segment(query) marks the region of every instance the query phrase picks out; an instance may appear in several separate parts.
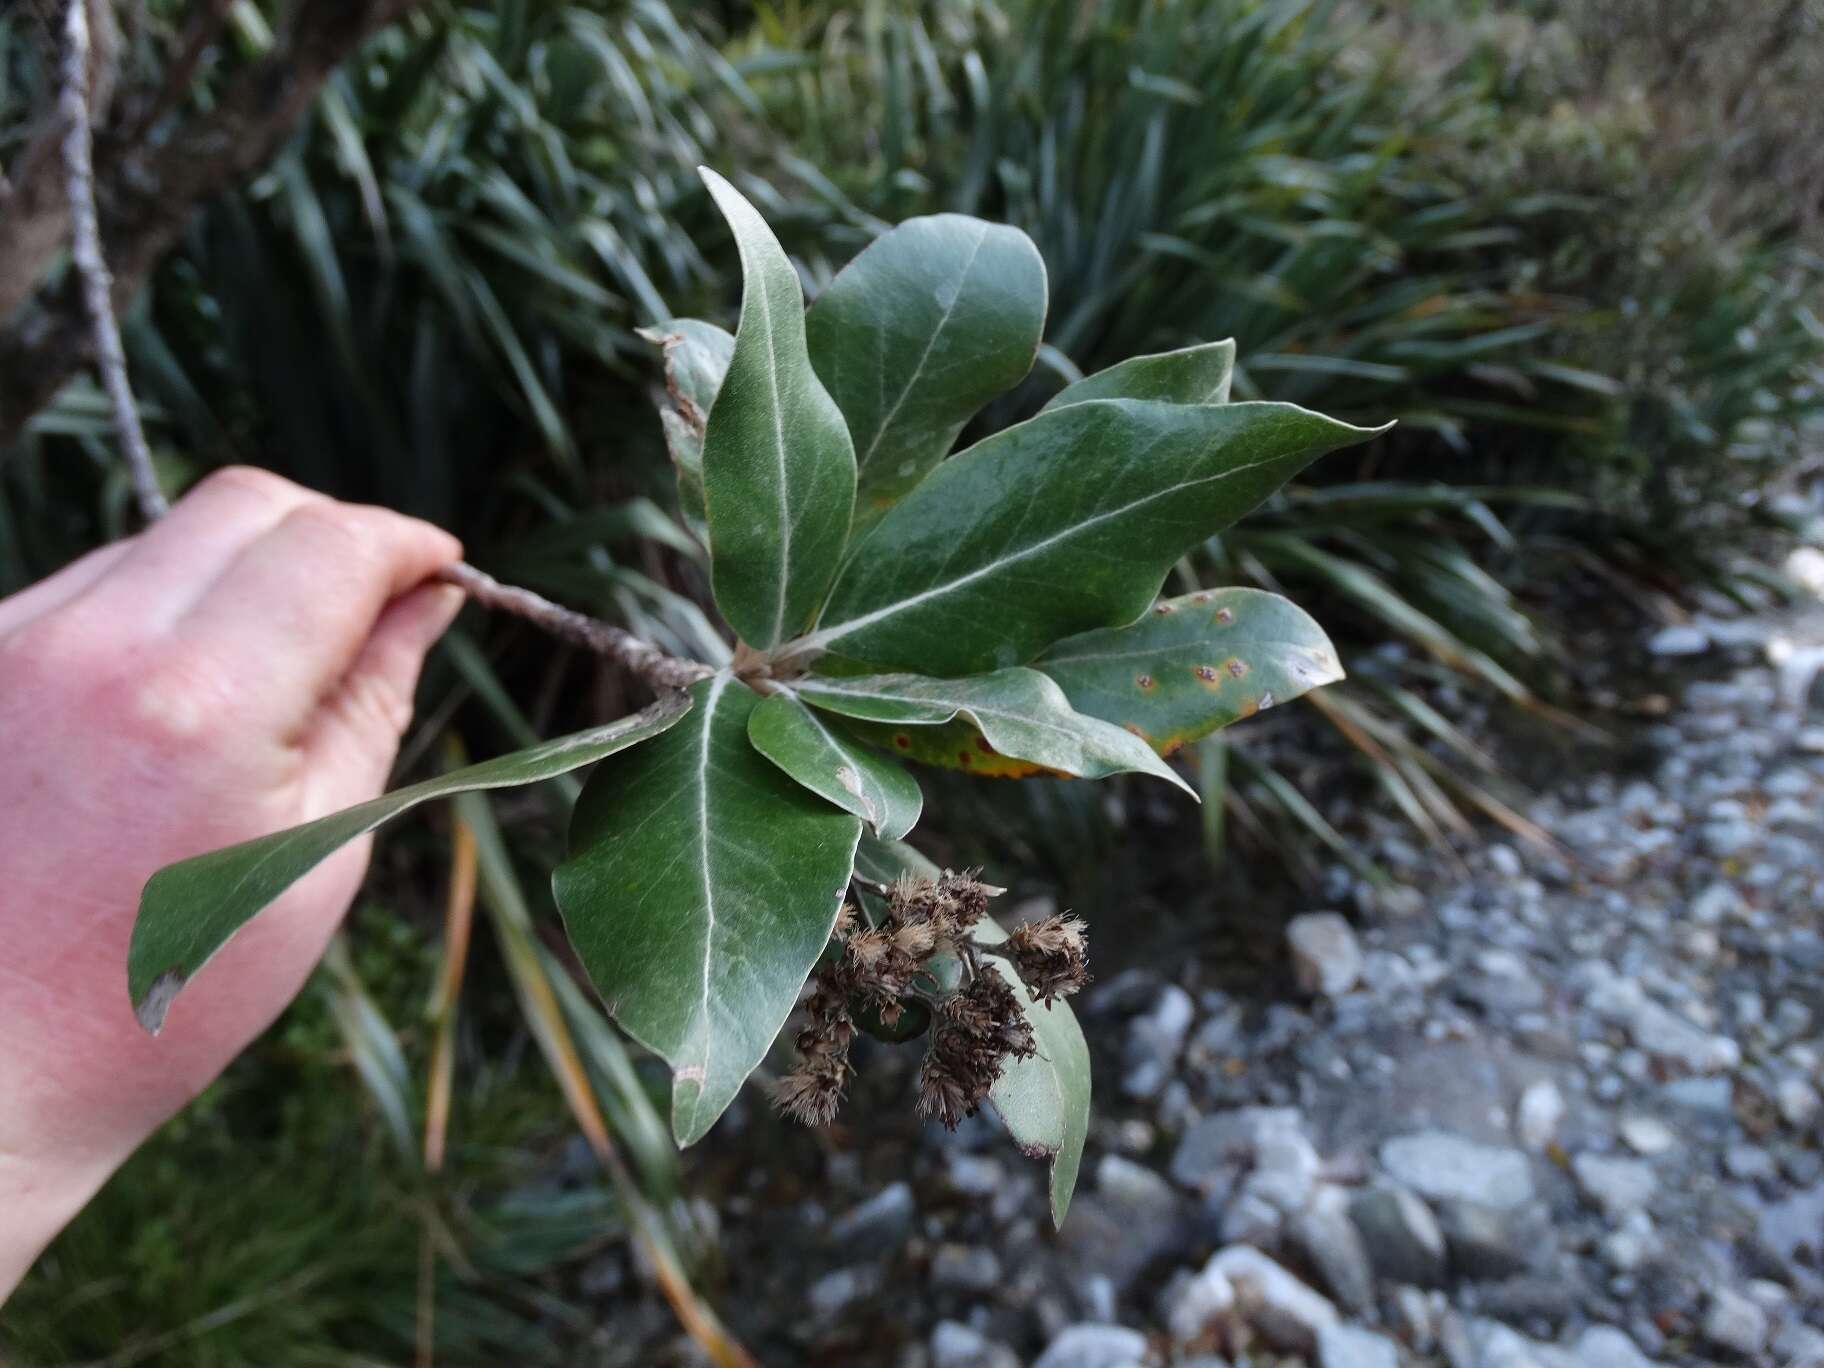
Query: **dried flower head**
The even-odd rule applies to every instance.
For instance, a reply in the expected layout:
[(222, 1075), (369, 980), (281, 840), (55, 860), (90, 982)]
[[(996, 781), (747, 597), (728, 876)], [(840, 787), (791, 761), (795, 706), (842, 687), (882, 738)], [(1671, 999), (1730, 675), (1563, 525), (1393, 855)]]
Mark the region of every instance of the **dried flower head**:
[(835, 1119), (850, 1072), (848, 1055), (856, 1030), (847, 1008), (845, 995), (822, 981), (804, 1005), (807, 1019), (794, 1040), (800, 1056), (799, 1064), (775, 1083), (773, 1102), (780, 1113), (806, 1125), (823, 1125)]
[(1090, 980), (1087, 971), (1087, 934), (1082, 922), (1069, 915), (1053, 916), (1016, 928), (996, 953), (1004, 953), (1034, 997), (1047, 1006), (1057, 999), (1076, 993)]
[(999, 1078), (1008, 1057), (1026, 1058), (1037, 1052), (1033, 1032), (1010, 985), (992, 965), (980, 966), (967, 987), (946, 999), (936, 1013), (927, 1054), (921, 1067), (918, 1112), (925, 1116), (935, 1116), (953, 1130), (964, 1116), (973, 1114)]

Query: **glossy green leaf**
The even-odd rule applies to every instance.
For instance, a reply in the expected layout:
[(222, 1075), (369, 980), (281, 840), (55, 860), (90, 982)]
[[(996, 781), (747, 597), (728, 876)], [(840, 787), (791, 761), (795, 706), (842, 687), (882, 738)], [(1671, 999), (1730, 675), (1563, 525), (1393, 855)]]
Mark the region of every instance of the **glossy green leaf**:
[(978, 745), (984, 757), (995, 754), (1025, 761), (1065, 775), (1092, 779), (1120, 772), (1144, 772), (1193, 792), (1147, 744), (1117, 725), (1073, 711), (1058, 684), (1036, 670), (1017, 667), (982, 675), (950, 680), (902, 673), (838, 678), (806, 677), (793, 685), (803, 699), (818, 708), (865, 721), (892, 725), (898, 732), (965, 719), (979, 729)]
[(712, 586), (721, 613), (747, 643), (764, 650), (798, 633), (810, 621), (829, 588), (846, 540), (855, 496), (856, 471), (853, 447), (843, 416), (816, 376), (806, 351), (803, 295), (796, 273), (758, 211), (725, 180), (705, 167), (701, 174), (733, 232), (744, 272), (743, 303), (732, 355), (707, 423), (702, 452), (704, 495), (712, 559)]
[(1193, 406), (1134, 400), (1092, 400), (1041, 413), (947, 460), (861, 539), (839, 575), (819, 625), (802, 643), (807, 652), (823, 649), (876, 666), (954, 676), (1028, 662), (1056, 640), (1091, 629), (1127, 625), (1146, 610), (1176, 559), (1247, 513), (1318, 455), (1376, 434), (1290, 405), (1263, 402)]
[(1233, 340), (1223, 340), (1156, 354), (1133, 357), (1072, 383), (1052, 398), (1044, 407), (1051, 410), (1094, 399), (1127, 398), (1193, 405), (1229, 403), (1236, 347)]
[(1085, 633), (1053, 645), (1033, 665), (1058, 682), (1076, 710), (1116, 723), (1142, 737), (1162, 754), (1232, 722), (1344, 677), (1334, 648), (1315, 620), (1288, 599), (1259, 590), (1239, 587), (1200, 592), (1162, 601), (1132, 626)]
[(859, 469), (856, 526), (867, 526), (918, 483), (950, 450), (963, 426), (983, 405), (1022, 380), (1032, 366), (1043, 328), (1047, 301), (1045, 269), (1036, 247), (1022, 231), (953, 213), (909, 219), (878, 238), (850, 262), (818, 297), (807, 318), (809, 349), (814, 367), (848, 421)]
[[(1012, 1138), (1028, 1156), (1050, 1158), (1050, 1202), (1054, 1225), (1062, 1225), (1074, 1191), (1088, 1129), (1091, 1094), (1091, 1062), (1085, 1038), (1071, 1008), (1060, 1000), (1048, 1006), (1035, 1003), (1009, 962), (990, 955), (1010, 985), (1033, 1029), (1037, 1051), (1030, 1058), (1006, 1060), (1002, 1074), (990, 1091), (990, 1100)], [(974, 939), (991, 945), (1005, 940), (1006, 932), (991, 918), (985, 918), (974, 927)]]
[(759, 697), (725, 673), (693, 685), (694, 711), (659, 742), (593, 772), (572, 818), (568, 859), (556, 870), (552, 887), (570, 939), (595, 988), (621, 1027), (673, 1067), (672, 1128), (680, 1144), (692, 1144), (708, 1131), (773, 1042), (828, 939), (851, 873), (861, 822), (796, 784), (752, 748), (747, 727)]
[(716, 325), (694, 319), (676, 319), (638, 330), (638, 336), (662, 348), (667, 395), (659, 411), (668, 451), (676, 469), (681, 510), (698, 526), (705, 520), (702, 468), (702, 452), (708, 416), (719, 391), (735, 346), (735, 337)]
[(882, 840), (898, 840), (915, 826), (922, 808), (922, 794), (915, 779), (892, 760), (849, 737), (832, 730), (825, 720), (789, 692), (779, 692), (763, 700), (753, 711), (747, 728), (754, 747), (798, 782), (842, 809), (860, 817)]
[(128, 956), (128, 988), (141, 1025), (156, 1033), (175, 995), (238, 929), (338, 848), (421, 803), (469, 791), (527, 785), (560, 776), (667, 731), (691, 710), (684, 695), (671, 695), (643, 711), (609, 724), (445, 774), (306, 824), (174, 864), (157, 872), (145, 886)]
[(855, 874), (874, 883), (891, 884), (903, 874), (919, 879), (936, 879), (943, 873), (938, 866), (905, 841), (886, 841), (864, 833), (856, 849)]

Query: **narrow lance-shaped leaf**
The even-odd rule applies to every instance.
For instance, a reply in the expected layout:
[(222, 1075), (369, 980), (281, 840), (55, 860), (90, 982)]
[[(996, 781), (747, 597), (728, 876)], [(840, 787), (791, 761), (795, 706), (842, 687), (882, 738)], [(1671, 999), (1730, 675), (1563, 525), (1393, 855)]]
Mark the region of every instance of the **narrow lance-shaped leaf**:
[(851, 737), (834, 732), (827, 721), (785, 690), (764, 699), (753, 711), (749, 723), (749, 737), (756, 749), (809, 790), (861, 818), (883, 840), (898, 840), (915, 826), (922, 808), (922, 794), (915, 779), (894, 762)]
[(811, 362), (848, 421), (860, 474), (855, 523), (866, 527), (918, 483), (950, 450), (963, 426), (983, 405), (1020, 381), (1032, 367), (1043, 329), (1048, 294), (1043, 260), (1022, 231), (953, 213), (907, 220), (875, 240), (841, 271), (812, 305), (807, 323)]
[(1344, 677), (1334, 648), (1320, 626), (1301, 608), (1280, 596), (1256, 589), (1236, 587), (1198, 592), (1162, 601), (1132, 626), (1085, 633), (1053, 645), (1033, 665), (1058, 683), (1076, 710), (1118, 724), (1143, 738), (1162, 755), (1232, 722)]
[(568, 858), (554, 874), (553, 889), (571, 941), (608, 1011), (631, 1036), (666, 1059), (673, 1069), (672, 1129), (682, 1145), (699, 1140), (727, 1107), (782, 1027), (813, 964), (826, 945), (851, 873), (861, 822), (796, 784), (752, 748), (747, 727), (758, 697), (725, 673), (692, 686), (692, 715), (658, 742), (593, 772), (572, 818)]
[[(1049, 1157), (1051, 1167), (1049, 1194), (1054, 1225), (1062, 1226), (1074, 1190), (1088, 1129), (1091, 1094), (1091, 1062), (1085, 1038), (1070, 1006), (1059, 1000), (1048, 1006), (1035, 1002), (1009, 962), (990, 956), (1012, 989), (1034, 1031), (1036, 1053), (1027, 1059), (1008, 1058), (988, 1097), (1014, 1141), (1027, 1155)], [(985, 918), (974, 927), (974, 939), (992, 945), (1006, 940), (1006, 932), (991, 918)]]
[(702, 450), (702, 475), (712, 560), (712, 588), (723, 615), (747, 643), (765, 650), (803, 630), (825, 596), (845, 544), (854, 501), (856, 476), (853, 447), (843, 416), (814, 373), (806, 350), (803, 296), (797, 275), (758, 211), (725, 180), (705, 167), (702, 176), (731, 227), (741, 258), (744, 282), (741, 318), (728, 366), (707, 423)]
[(1268, 402), (1192, 406), (1133, 400), (1093, 400), (1041, 413), (946, 461), (857, 544), (835, 584), (820, 623), (802, 644), (806, 653), (824, 649), (875, 667), (960, 675), (1029, 661), (1056, 640), (1095, 628), (1127, 625), (1145, 611), (1177, 558), (1247, 513), (1318, 455), (1376, 434), (1293, 406)]
[(1068, 385), (1043, 406), (1049, 411), (1094, 399), (1127, 398), (1193, 405), (1228, 403), (1236, 349), (1234, 340), (1223, 340), (1156, 354), (1132, 357)]
[(421, 803), (469, 791), (527, 785), (565, 774), (668, 730), (691, 709), (684, 695), (671, 695), (643, 711), (616, 722), (448, 773), (306, 824), (171, 865), (154, 874), (144, 890), (128, 953), (128, 986), (140, 1023), (156, 1033), (178, 991), (243, 925), (339, 848)]
[(702, 451), (708, 416), (717, 396), (735, 346), (735, 337), (714, 324), (694, 319), (676, 319), (637, 331), (640, 337), (662, 348), (667, 396), (659, 411), (669, 455), (676, 469), (681, 510), (699, 528), (705, 520), (702, 468)]
[[(955, 680), (900, 674), (832, 678), (806, 677), (793, 686), (814, 707), (865, 721), (888, 724), (897, 730), (889, 743), (898, 746), (900, 731), (965, 718), (979, 728), (978, 749), (983, 759), (999, 754), (1075, 777), (1096, 778), (1119, 772), (1148, 773), (1193, 792), (1143, 740), (1111, 723), (1073, 711), (1058, 684), (1034, 669), (1015, 668)], [(959, 755), (959, 768), (970, 768), (974, 762)]]

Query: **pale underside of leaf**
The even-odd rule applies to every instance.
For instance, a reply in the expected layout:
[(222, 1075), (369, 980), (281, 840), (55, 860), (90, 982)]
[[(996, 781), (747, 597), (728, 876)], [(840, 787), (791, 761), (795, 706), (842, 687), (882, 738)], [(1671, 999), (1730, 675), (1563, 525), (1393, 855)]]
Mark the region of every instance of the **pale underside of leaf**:
[(852, 718), (899, 727), (939, 726), (964, 716), (978, 728), (986, 760), (991, 752), (1075, 777), (1096, 778), (1120, 772), (1141, 772), (1162, 778), (1193, 794), (1183, 780), (1138, 737), (1108, 722), (1076, 712), (1056, 683), (1036, 670), (1018, 667), (954, 680), (906, 674), (801, 679), (794, 687), (811, 705)]
[(686, 695), (672, 694), (639, 713), (606, 726), (568, 736), (437, 777), (303, 825), (168, 866), (154, 875), (144, 889), (128, 955), (128, 988), (142, 1027), (156, 1034), (177, 991), (246, 923), (336, 850), (421, 803), (470, 791), (526, 785), (557, 777), (665, 732), (687, 714), (691, 705)]
[(667, 392), (659, 411), (668, 451), (676, 469), (681, 510), (693, 523), (701, 525), (705, 518), (702, 476), (702, 451), (708, 416), (725, 375), (736, 342), (732, 334), (711, 323), (689, 318), (676, 319), (638, 330), (638, 336), (661, 347)]
[[(989, 956), (1012, 988), (1034, 1032), (1037, 1053), (1026, 1059), (1008, 1059), (988, 1098), (1014, 1141), (1029, 1155), (1048, 1157), (1051, 1167), (1049, 1193), (1054, 1226), (1063, 1224), (1074, 1191), (1087, 1134), (1091, 1096), (1091, 1064), (1085, 1038), (1071, 1008), (1061, 1000), (1045, 1006), (1034, 1000), (1008, 961)], [(991, 918), (984, 918), (973, 930), (975, 940), (994, 945), (1006, 939), (1006, 932)]]
[(1162, 601), (1132, 626), (1085, 633), (1053, 645), (1032, 666), (1057, 681), (1077, 711), (1108, 720), (1138, 734), (1163, 755), (1204, 734), (1343, 678), (1343, 670), (1327, 634), (1303, 610), (1281, 596), (1251, 588), (1233, 587), (1193, 593)]
[(799, 648), (807, 655), (823, 649), (877, 667), (956, 676), (1026, 662), (1055, 640), (1094, 628), (1126, 625), (1146, 610), (1176, 559), (1253, 508), (1316, 456), (1375, 434), (1287, 404), (1185, 405), (1133, 400), (1093, 400), (1052, 410), (997, 434), (945, 462), (862, 538), (838, 577), (819, 624)]
[(1070, 384), (1044, 406), (1050, 410), (1095, 399), (1127, 398), (1193, 405), (1228, 403), (1236, 348), (1233, 340), (1223, 340), (1156, 354), (1133, 357)]
[(693, 720), (665, 737), (663, 745), (595, 771), (573, 817), (569, 858), (554, 874), (553, 889), (573, 946), (609, 1011), (634, 1038), (666, 1059), (673, 1069), (672, 1125), (679, 1143), (690, 1144), (707, 1132), (769, 1049), (828, 939), (851, 873), (861, 823), (790, 780), (748, 743), (748, 721), (759, 699), (726, 673), (693, 686)]
[(747, 643), (765, 650), (800, 632), (824, 597), (846, 541), (855, 496), (856, 474), (853, 447), (843, 416), (814, 373), (806, 349), (802, 291), (796, 273), (759, 213), (726, 180), (705, 168), (702, 175), (733, 232), (741, 259), (744, 283), (742, 311), (733, 351), (707, 423), (702, 450), (704, 500), (712, 554), (712, 586), (723, 615)]

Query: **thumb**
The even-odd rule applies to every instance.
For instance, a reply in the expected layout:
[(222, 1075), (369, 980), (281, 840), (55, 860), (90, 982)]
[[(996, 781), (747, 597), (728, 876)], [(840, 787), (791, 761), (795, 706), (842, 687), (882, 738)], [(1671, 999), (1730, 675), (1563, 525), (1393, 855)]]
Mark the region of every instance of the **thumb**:
[(457, 615), (465, 597), (460, 589), (429, 583), (398, 597), (385, 608), (349, 670), (319, 710), (307, 748), (321, 784), (314, 786), (331, 801), (324, 811), (372, 797), (384, 786), (402, 735), (412, 718), (413, 700), (424, 657)]

